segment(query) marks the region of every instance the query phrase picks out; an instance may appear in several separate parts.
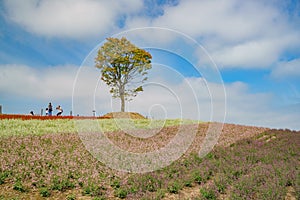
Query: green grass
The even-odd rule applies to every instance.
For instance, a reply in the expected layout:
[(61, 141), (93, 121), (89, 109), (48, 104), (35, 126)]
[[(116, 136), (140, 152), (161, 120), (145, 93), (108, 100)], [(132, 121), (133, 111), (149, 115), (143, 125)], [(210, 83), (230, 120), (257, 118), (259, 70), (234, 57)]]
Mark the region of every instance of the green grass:
[(16, 136), (37, 135), (52, 133), (76, 132), (75, 126), (74, 125), (74, 121), (69, 119), (47, 120), (31, 120), (11, 119), (4, 119), (0, 120), (0, 137)]
[(117, 119), (83, 120), (66, 119), (48, 120), (35, 120), (7, 119), (2, 119), (0, 122), (0, 137), (17, 136), (36, 135), (40, 135), (52, 133), (77, 133), (78, 131), (85, 132), (92, 132), (96, 131), (111, 132), (120, 130), (143, 129), (147, 129), (160, 128), (168, 126), (173, 126), (177, 125), (186, 124), (199, 123), (199, 121), (193, 120), (181, 120), (177, 119), (171, 120), (161, 120), (139, 119)]

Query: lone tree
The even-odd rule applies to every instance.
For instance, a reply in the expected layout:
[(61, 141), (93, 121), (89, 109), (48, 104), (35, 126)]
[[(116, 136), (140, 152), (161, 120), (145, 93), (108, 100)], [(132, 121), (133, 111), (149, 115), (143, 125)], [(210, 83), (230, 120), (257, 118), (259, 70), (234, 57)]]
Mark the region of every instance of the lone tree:
[(121, 102), (121, 112), (125, 112), (125, 100), (131, 100), (131, 97), (135, 97), (137, 93), (143, 91), (141, 84), (147, 80), (147, 71), (152, 68), (151, 61), (152, 57), (151, 54), (143, 49), (139, 48), (133, 44), (124, 37), (120, 39), (116, 38), (107, 38), (107, 42), (103, 44), (98, 51), (97, 57), (95, 59), (96, 67), (100, 69), (102, 75), (101, 79), (110, 87), (110, 91), (114, 98), (120, 98)]

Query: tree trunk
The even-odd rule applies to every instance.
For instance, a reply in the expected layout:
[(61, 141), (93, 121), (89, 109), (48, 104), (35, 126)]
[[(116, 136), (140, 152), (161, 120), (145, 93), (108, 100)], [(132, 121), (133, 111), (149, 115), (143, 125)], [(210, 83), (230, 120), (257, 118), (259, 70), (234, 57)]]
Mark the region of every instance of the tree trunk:
[(124, 87), (120, 87), (119, 89), (120, 93), (121, 107), (121, 112), (125, 112), (125, 96), (124, 92), (125, 94)]
[(120, 98), (121, 98), (121, 112), (125, 112), (125, 99), (123, 94)]

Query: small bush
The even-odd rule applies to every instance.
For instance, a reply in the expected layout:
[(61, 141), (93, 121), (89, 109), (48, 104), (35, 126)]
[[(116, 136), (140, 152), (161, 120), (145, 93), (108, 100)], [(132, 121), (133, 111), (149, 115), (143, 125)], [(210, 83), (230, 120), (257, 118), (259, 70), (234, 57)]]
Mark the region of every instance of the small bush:
[(211, 159), (215, 158), (215, 155), (211, 152), (207, 154), (205, 158)]
[(211, 190), (207, 190), (202, 188), (201, 187), (200, 192), (203, 198), (204, 197), (206, 199), (213, 200), (217, 199), (215, 193)]
[(221, 183), (218, 183), (216, 184), (218, 192), (221, 192), (219, 193), (224, 194), (226, 187), (225, 185)]
[(119, 189), (115, 190), (115, 196), (119, 198), (123, 199), (127, 197), (128, 191), (127, 190), (122, 188), (117, 188)]
[(76, 195), (75, 194), (71, 194), (67, 196), (66, 200), (75, 200), (76, 199)]
[(228, 183), (229, 184), (230, 184), (230, 180), (226, 179), (226, 177), (223, 173), (223, 176), (222, 174), (220, 175), (216, 177), (215, 176), (214, 183), (218, 192), (222, 194), (224, 194)]
[(40, 195), (43, 197), (48, 197), (52, 194), (51, 193), (48, 189), (49, 188), (41, 188), (39, 191)]
[(157, 189), (161, 187), (161, 181), (149, 175), (144, 177), (141, 180), (141, 186), (143, 191), (148, 191), (153, 192), (157, 191)]
[(192, 174), (194, 182), (198, 184), (201, 184), (203, 181), (203, 179), (200, 173), (200, 172), (197, 171)]
[(19, 181), (18, 181), (13, 185), (13, 189), (21, 192), (26, 192), (27, 190), (26, 189), (24, 185), (23, 187), (23, 184)]
[(79, 183), (78, 181), (78, 185), (82, 188), (84, 185), (84, 183), (80, 181)]
[(106, 188), (102, 186), (99, 186), (94, 184), (90, 184), (86, 186), (83, 189), (83, 195), (97, 196), (101, 196), (105, 193), (102, 191), (106, 190)]
[(68, 189), (76, 187), (74, 186), (76, 185), (69, 180), (70, 179), (60, 180), (60, 179), (56, 177), (57, 178), (53, 178), (55, 179), (53, 180), (51, 189), (53, 190), (64, 191)]
[(8, 172), (3, 171), (5, 172), (0, 172), (0, 185), (5, 183), (5, 179), (9, 177), (10, 173)]
[(157, 200), (163, 199), (165, 196), (166, 191), (163, 189), (159, 189), (156, 193), (156, 194), (154, 199)]
[(128, 193), (134, 194), (138, 192), (139, 188), (135, 185), (131, 185), (128, 190)]
[(182, 187), (179, 183), (175, 181), (176, 182), (171, 183), (168, 187), (168, 191), (171, 193), (177, 194)]
[(113, 187), (115, 189), (120, 188), (120, 180), (116, 179), (114, 179), (111, 183), (111, 187)]
[(188, 187), (192, 187), (193, 186), (192, 183), (193, 181), (190, 179), (184, 181), (184, 186)]

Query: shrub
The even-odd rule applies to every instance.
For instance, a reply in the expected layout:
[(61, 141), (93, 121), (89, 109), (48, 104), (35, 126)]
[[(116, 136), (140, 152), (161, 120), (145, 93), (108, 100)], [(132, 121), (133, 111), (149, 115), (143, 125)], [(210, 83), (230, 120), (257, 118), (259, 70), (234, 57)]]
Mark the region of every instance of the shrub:
[(190, 179), (188, 179), (184, 181), (184, 186), (188, 187), (192, 187), (192, 180)]
[(44, 188), (40, 188), (39, 192), (42, 197), (48, 197), (52, 194), (51, 193), (48, 189), (49, 188), (42, 187)]
[(5, 183), (5, 179), (9, 176), (8, 172), (0, 172), (0, 185)]
[(55, 177), (52, 182), (52, 186), (51, 189), (53, 190), (64, 191), (68, 189), (76, 187), (75, 186), (74, 182), (73, 184), (69, 179), (60, 180), (58, 177)]
[(196, 171), (192, 173), (192, 176), (195, 183), (201, 184), (203, 181), (203, 179), (200, 173), (201, 172)]
[(216, 195), (215, 194), (212, 190), (209, 190), (202, 188), (201, 187), (200, 192), (203, 198), (204, 196), (205, 199), (214, 200), (216, 199)]
[(119, 189), (115, 190), (115, 193), (114, 193), (116, 197), (123, 199), (127, 197), (128, 191), (126, 189), (122, 188), (117, 188)]
[(90, 183), (90, 184), (84, 187), (83, 190), (83, 195), (97, 196), (99, 197), (103, 195), (104, 194), (104, 190), (105, 190), (107, 189), (103, 186), (99, 186), (92, 183)]
[(76, 195), (75, 194), (71, 194), (67, 196), (66, 200), (75, 200), (76, 199)]
[(161, 181), (158, 179), (156, 179), (150, 175), (146, 175), (141, 178), (141, 187), (142, 191), (147, 191), (154, 192), (161, 187)]
[(26, 192), (27, 190), (20, 181), (18, 181), (13, 185), (13, 189), (21, 192)]
[(172, 193), (177, 194), (182, 187), (177, 181), (172, 182), (170, 185), (169, 183), (168, 190), (171, 194)]
[(120, 180), (119, 179), (116, 179), (112, 180), (112, 181), (110, 185), (112, 186), (110, 187), (113, 187), (115, 189), (120, 188)]
[(227, 179), (225, 175), (223, 174), (219, 174), (221, 175), (216, 176), (214, 180), (214, 183), (218, 192), (222, 194), (225, 193), (225, 190), (228, 184), (230, 184), (231, 181)]
[(163, 189), (159, 189), (156, 193), (155, 198), (153, 199), (158, 200), (163, 199), (165, 196), (165, 192), (167, 192)]

